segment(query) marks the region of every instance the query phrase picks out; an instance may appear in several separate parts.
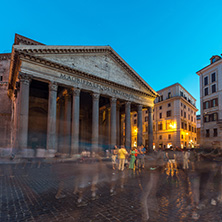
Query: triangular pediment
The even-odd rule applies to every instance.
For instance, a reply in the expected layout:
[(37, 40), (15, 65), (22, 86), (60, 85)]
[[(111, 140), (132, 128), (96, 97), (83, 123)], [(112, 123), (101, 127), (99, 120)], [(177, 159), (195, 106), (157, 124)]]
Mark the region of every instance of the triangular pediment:
[(86, 47), (74, 46), (15, 46), (16, 50), (25, 52), (39, 58), (62, 65), (66, 66), (73, 69), (78, 70), (111, 82), (131, 88), (138, 91), (146, 93), (155, 97), (156, 93), (126, 62), (109, 46)]

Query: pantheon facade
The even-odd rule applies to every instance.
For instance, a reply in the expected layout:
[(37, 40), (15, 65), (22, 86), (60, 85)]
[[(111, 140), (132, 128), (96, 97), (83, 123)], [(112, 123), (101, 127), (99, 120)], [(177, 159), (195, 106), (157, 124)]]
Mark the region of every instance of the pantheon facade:
[[(153, 114), (154, 100), (158, 95), (125, 61), (109, 46), (49, 46), (16, 34), (11, 53), (4, 57), (8, 62), (8, 69), (4, 69), (3, 84), (0, 81), (1, 100), (7, 101), (10, 105), (7, 133), (3, 134), (9, 138), (0, 141), (0, 147), (8, 146), (19, 149), (32, 148), (34, 143), (36, 147), (54, 150), (58, 152), (72, 154), (78, 153), (85, 148), (93, 150), (106, 149), (116, 145), (124, 145), (129, 149), (131, 146), (131, 120), (130, 116), (132, 112), (137, 112), (137, 123), (138, 129), (137, 142), (138, 146), (142, 144), (143, 127), (142, 110), (147, 109), (149, 114), (148, 117), (148, 143), (151, 148), (153, 144)], [(0, 115), (1, 122), (5, 122), (4, 115)], [(2, 133), (5, 128), (1, 128)]]

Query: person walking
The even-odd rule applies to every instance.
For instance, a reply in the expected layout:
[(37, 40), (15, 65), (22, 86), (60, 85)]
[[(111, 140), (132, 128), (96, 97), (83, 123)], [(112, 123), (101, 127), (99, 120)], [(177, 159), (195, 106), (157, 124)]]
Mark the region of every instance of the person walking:
[(135, 156), (136, 152), (135, 149), (137, 148), (133, 147), (132, 148), (130, 152), (131, 158), (130, 160), (129, 169), (133, 169), (132, 170), (134, 169), (136, 157)]
[(189, 158), (189, 153), (186, 148), (184, 148), (183, 155), (183, 169), (186, 170), (184, 169), (189, 169), (189, 164), (188, 166)]
[(111, 150), (112, 154), (112, 160), (113, 170), (115, 170), (116, 166), (117, 157), (118, 153), (118, 149), (116, 145), (115, 144), (114, 149)]
[(119, 170), (123, 171), (124, 169), (124, 167), (126, 155), (128, 155), (128, 153), (123, 145), (121, 145), (121, 147), (118, 152), (119, 164)]

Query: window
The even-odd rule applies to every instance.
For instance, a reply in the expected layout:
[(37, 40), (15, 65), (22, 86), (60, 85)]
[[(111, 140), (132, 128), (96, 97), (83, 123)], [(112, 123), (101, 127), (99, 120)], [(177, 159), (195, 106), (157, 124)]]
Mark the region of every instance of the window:
[(159, 113), (159, 117), (161, 120), (162, 116), (162, 113)]
[(145, 122), (148, 122), (148, 117), (146, 115), (145, 120)]
[(208, 77), (207, 75), (204, 79), (204, 86), (208, 85)]
[(205, 115), (207, 116), (204, 116), (204, 122), (209, 122), (209, 115)]
[[(147, 115), (148, 111), (148, 110), (146, 110), (145, 112)], [(153, 110), (154, 112), (154, 109)]]
[(183, 110), (181, 110), (181, 116), (183, 116)]
[(215, 114), (211, 114), (213, 115), (213, 119), (211, 120), (216, 121), (217, 119), (217, 113), (213, 113)]
[(184, 129), (187, 130), (187, 123), (184, 124)]
[(188, 120), (190, 120), (190, 114), (188, 114)]
[(137, 123), (137, 120), (135, 118), (134, 120), (134, 125), (138, 124)]
[(188, 108), (188, 113), (190, 110), (190, 108)]
[(216, 84), (215, 84), (213, 85), (212, 86), (212, 93), (216, 92)]
[(210, 135), (209, 129), (206, 129), (206, 137), (209, 137)]
[(216, 80), (216, 75), (217, 74), (213, 73), (211, 75), (211, 82), (215, 82)]
[(180, 96), (184, 97), (183, 96), (183, 92), (181, 91), (180, 91)]
[(186, 105), (184, 105), (184, 109), (186, 109)]
[(181, 139), (183, 139), (183, 135), (181, 135)]
[(162, 106), (159, 106), (159, 110), (162, 110)]
[(137, 114), (134, 114), (134, 117), (137, 117)]
[(3, 81), (3, 76), (1, 74), (0, 79), (0, 81)]
[(162, 94), (159, 98), (158, 96), (158, 102), (164, 101), (163, 100), (163, 96)]
[(171, 137), (171, 134), (168, 134), (168, 138), (170, 141)]
[(216, 99), (211, 100), (211, 106), (213, 107), (218, 106), (218, 98), (214, 98)]
[(168, 107), (171, 107), (171, 103), (168, 103)]
[(189, 125), (189, 131), (191, 131), (191, 125)]
[(217, 137), (217, 128), (213, 129), (213, 136), (216, 137)]
[(186, 112), (184, 112), (184, 118), (186, 118)]
[(191, 131), (194, 132), (194, 128), (193, 125)]
[(183, 130), (184, 126), (184, 123), (182, 121), (181, 123), (181, 127)]
[(183, 105), (183, 103), (181, 103), (181, 108)]
[(204, 95), (207, 96), (208, 94), (208, 87), (204, 89)]
[(159, 139), (162, 140), (162, 135), (161, 136), (160, 134)]
[(193, 116), (191, 116), (191, 122), (193, 122)]
[(171, 116), (171, 110), (170, 110), (166, 112), (166, 116), (169, 117)]
[(172, 96), (170, 91), (168, 94), (168, 98), (171, 98)]
[(162, 122), (158, 124), (158, 130), (162, 130)]

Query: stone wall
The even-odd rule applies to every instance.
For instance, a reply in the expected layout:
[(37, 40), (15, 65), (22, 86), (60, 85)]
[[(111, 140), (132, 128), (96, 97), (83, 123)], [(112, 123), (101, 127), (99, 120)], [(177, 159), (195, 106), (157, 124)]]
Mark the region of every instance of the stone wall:
[(0, 76), (2, 76), (2, 81), (0, 81), (0, 148), (6, 148), (11, 147), (11, 116), (12, 104), (10, 99), (7, 94), (8, 81), (9, 75), (10, 59), (9, 55), (0, 54)]

